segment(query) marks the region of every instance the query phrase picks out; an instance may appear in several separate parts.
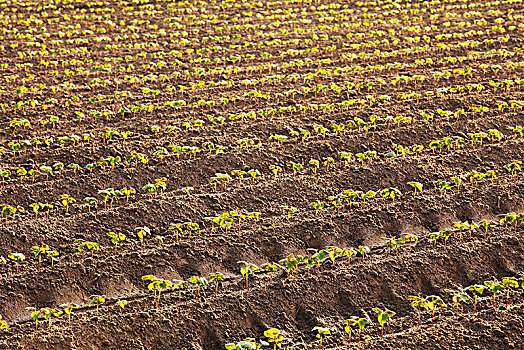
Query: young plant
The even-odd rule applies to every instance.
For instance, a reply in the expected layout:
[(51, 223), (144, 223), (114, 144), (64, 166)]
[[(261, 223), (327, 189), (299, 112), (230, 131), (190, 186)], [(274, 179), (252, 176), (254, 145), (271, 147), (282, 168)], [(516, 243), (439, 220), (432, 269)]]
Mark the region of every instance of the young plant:
[[(311, 259), (312, 263), (316, 263), (317, 269), (317, 275), (319, 275), (320, 263), (324, 260), (327, 255), (328, 254), (326, 250), (318, 250), (311, 248), (306, 249), (309, 251), (315, 252), (314, 253), (310, 258), (310, 261)], [(298, 266), (297, 268), (297, 273), (298, 271)], [(295, 265), (298, 265), (298, 261), (297, 264)]]
[(154, 299), (155, 309), (158, 309), (161, 295), (162, 291), (172, 287), (173, 286), (172, 282), (168, 280), (160, 279), (152, 275), (144, 275), (146, 276), (142, 276), (142, 280), (152, 281), (148, 284), (148, 289), (154, 291)]
[(325, 205), (323, 204), (325, 203), (318, 201), (320, 202), (313, 202), (309, 205), (315, 209), (315, 221), (317, 217), (317, 215), (319, 210), (323, 209)]
[(99, 305), (105, 303), (105, 297), (100, 295), (94, 295), (90, 296), (90, 301), (89, 305), (90, 307), (94, 304), (96, 303), (96, 316), (98, 316), (98, 313)]
[(469, 299), (471, 299), (470, 296), (462, 291), (455, 291), (448, 289), (444, 289), (444, 291), (449, 293), (453, 294), (453, 295), (452, 299), (455, 304), (456, 310), (456, 318), (458, 318), (459, 308), (459, 302), (462, 301), (464, 302), (468, 300)]
[(199, 295), (200, 287), (206, 285), (208, 285), (208, 281), (203, 277), (193, 276), (186, 282), (193, 284), (197, 286), (197, 294), (196, 299), (198, 302), (199, 298)]
[(268, 338), (268, 343), (273, 343), (274, 349), (275, 350), (276, 350), (277, 346), (280, 348), (281, 346), (280, 342), (281, 343), (284, 339), (285, 338), (281, 335), (279, 330), (274, 328), (267, 329), (269, 330), (264, 331), (264, 336)]
[(120, 190), (121, 193), (126, 196), (126, 206), (128, 203), (129, 198), (132, 194), (136, 194), (136, 190), (132, 187), (128, 188), (124, 188)]
[(189, 241), (191, 240), (191, 236), (192, 232), (198, 230), (200, 228), (198, 224), (190, 222), (191, 223), (187, 223), (186, 226), (189, 231)]
[(92, 197), (85, 197), (84, 199), (85, 203), (88, 207), (88, 212), (91, 213), (91, 205), (94, 205), (96, 207), (97, 202), (96, 198)]
[(113, 243), (115, 247), (114, 253), (115, 257), (117, 254), (117, 250), (118, 242), (122, 241), (126, 239), (126, 237), (124, 234), (112, 232), (109, 232), (107, 235), (111, 238), (111, 242)]
[(329, 167), (330, 165), (335, 163), (335, 160), (331, 157), (326, 157), (328, 158), (324, 158), (324, 163), (323, 161), (325, 168), (326, 166), (326, 172), (330, 171), (329, 170)]
[(7, 322), (3, 320), (1, 314), (0, 317), (0, 329), (7, 329), (9, 328)]
[(318, 160), (314, 159), (311, 159), (309, 162), (309, 164), (313, 166), (313, 169), (315, 176), (317, 172), (317, 168), (318, 169), (320, 164)]
[(358, 251), (362, 256), (362, 263), (364, 263), (365, 254), (370, 252), (370, 248), (367, 246), (360, 246), (358, 247)]
[(25, 255), (21, 253), (10, 253), (8, 256), (8, 258), (14, 261), (16, 266), (16, 272), (18, 275), (19, 268), (19, 264), (25, 260)]
[(298, 261), (295, 257), (294, 254), (290, 254), (285, 258), (278, 261), (278, 264), (284, 268), (286, 268), (287, 274), (287, 278), (290, 278), (290, 272), (298, 265)]
[(496, 221), (483, 219), (477, 224), (485, 228), (484, 237), (484, 239), (486, 239), (488, 231), (488, 228), (492, 227), (496, 227), (497, 225)]
[(115, 303), (120, 307), (120, 313), (122, 316), (124, 308), (127, 306), (128, 302), (125, 300), (119, 300)]
[(91, 252), (91, 257), (93, 257), (93, 254), (95, 250), (99, 250), (100, 249), (98, 243), (94, 242), (86, 241), (79, 239), (81, 240), (77, 240), (73, 241), (73, 244), (78, 246), (78, 249), (82, 254), (83, 259), (86, 250), (90, 250)]
[(329, 329), (328, 328), (320, 327), (317, 326), (312, 329), (313, 332), (317, 332), (316, 337), (320, 339), (320, 341), (319, 350), (323, 349), (322, 348), (322, 344), (323, 338), (325, 335), (330, 335), (331, 333)]
[(426, 309), (426, 311), (428, 307), (428, 303), (427, 299), (422, 298), (415, 296), (409, 296), (407, 300), (411, 301), (411, 306), (415, 308), (417, 310), (418, 314), (418, 319), (417, 328), (419, 328), (421, 323), (421, 315), (422, 309)]
[(251, 169), (246, 172), (252, 177), (252, 182), (254, 185), (255, 179), (257, 176), (261, 176), (261, 173), (256, 169)]
[(357, 324), (359, 327), (358, 338), (358, 342), (360, 342), (361, 338), (361, 334), (364, 329), (369, 323), (369, 321), (365, 318), (358, 318), (357, 323)]
[(341, 254), (341, 255), (347, 257), (348, 261), (348, 268), (350, 265), (351, 257), (352, 255), (356, 255), (357, 253), (354, 249), (348, 248), (350, 249), (344, 248)]
[(30, 249), (34, 252), (36, 258), (37, 256), (38, 260), (38, 272), (39, 270), (40, 272), (42, 255), (47, 254), (45, 253), (49, 250), (49, 246), (45, 245), (41, 245), (43, 246), (34, 246)]
[(325, 248), (328, 253), (328, 255), (332, 263), (331, 269), (333, 270), (335, 262), (337, 257), (342, 254), (343, 250), (340, 248), (334, 246), (330, 246)]
[(277, 176), (277, 174), (280, 172), (282, 172), (282, 168), (280, 166), (276, 165), (270, 165), (269, 168), (273, 173), (276, 180)]
[(35, 333), (38, 332), (38, 320), (39, 318), (43, 313), (42, 309), (38, 309), (38, 310), (34, 307), (26, 307), (25, 310), (30, 311), (31, 311), (31, 318), (34, 320), (35, 324)]
[(175, 230), (176, 242), (178, 242), (179, 238), (179, 233), (182, 233), (184, 227), (184, 223), (171, 223), (168, 229), (171, 230)]
[(61, 316), (63, 313), (63, 312), (57, 309), (51, 308), (43, 308), (41, 309), (44, 315), (44, 319), (47, 320), (48, 320), (48, 328), (51, 328), (52, 317), (54, 316), (57, 317)]
[(293, 213), (298, 212), (298, 209), (294, 207), (285, 205), (281, 205), (280, 207), (286, 212), (287, 210), (287, 221), (289, 224), (290, 217), (292, 212)]
[(215, 298), (218, 292), (219, 282), (224, 280), (225, 276), (221, 273), (219, 272), (215, 272), (217, 273), (211, 273), (210, 276), (210, 280), (215, 283)]
[(518, 222), (517, 218), (518, 218), (517, 214), (514, 212), (505, 214), (498, 215), (502, 217), (500, 220), (500, 225), (505, 224), (505, 234), (507, 234), (508, 224), (511, 223), (515, 223), (515, 232), (517, 228), (517, 222)]
[(290, 161), (286, 165), (292, 168), (293, 172), (293, 177), (295, 177), (297, 172), (303, 169), (303, 165), (299, 163), (295, 163)]
[(495, 281), (485, 281), (484, 284), (485, 285), (489, 288), (490, 288), (493, 294), (493, 300), (492, 298), (493, 306), (494, 311), (495, 309), (496, 293), (504, 288), (505, 288), (503, 284), (499, 282)]
[(55, 257), (59, 256), (59, 252), (57, 251), (52, 250), (48, 250), (46, 253), (46, 254), (51, 260), (51, 267), (55, 266), (54, 265)]
[(256, 230), (256, 225), (260, 217), (261, 213), (259, 212), (246, 212), (247, 218), (254, 219), (254, 223), (253, 230)]
[(278, 271), (278, 265), (275, 264), (265, 263), (261, 265), (260, 268), (265, 271), (270, 272), (270, 283), (272, 283), (273, 277), (274, 272)]
[(438, 307), (441, 306), (445, 307), (446, 306), (442, 299), (438, 296), (434, 295), (431, 295), (426, 297), (427, 304), (427, 308), (431, 309), (432, 311), (432, 324), (434, 323), (434, 319), (435, 313)]
[(388, 309), (382, 310), (378, 308), (373, 308), (372, 310), (378, 314), (377, 319), (378, 317), (378, 321), (381, 326), (381, 335), (383, 338), (383, 334), (384, 326), (390, 318), (391, 319), (395, 314), (396, 313)]
[(507, 290), (506, 297), (506, 309), (508, 309), (509, 303), (509, 297), (510, 289), (513, 288), (518, 288), (519, 286), (519, 284), (515, 278), (516, 277), (504, 277), (502, 280), (502, 284), (506, 289)]
[(511, 174), (513, 177), (513, 182), (516, 183), (516, 174), (518, 171), (522, 171), (521, 164), (523, 163), (520, 161), (514, 161), (504, 166)]
[(78, 308), (79, 306), (71, 302), (69, 303), (68, 303), (66, 308), (64, 308), (64, 312), (68, 315), (68, 325), (71, 326), (71, 315), (72, 311), (74, 308)]
[(145, 236), (150, 235), (151, 233), (150, 229), (147, 227), (137, 227), (136, 226), (135, 231), (137, 231), (137, 236), (139, 237), (141, 244), (141, 250), (143, 250), (143, 243)]
[(351, 344), (351, 339), (352, 331), (351, 327), (353, 327), (358, 324), (358, 322), (359, 318), (356, 316), (351, 316), (350, 318), (342, 321), (342, 323), (345, 323), (346, 325), (344, 328), (345, 331), (348, 335), (348, 344)]
[(474, 296), (474, 308), (473, 313), (475, 313), (476, 312), (477, 298), (483, 294), (483, 293), (487, 288), (486, 286), (480, 285), (472, 285), (463, 289), (464, 292), (471, 292)]
[(259, 270), (259, 267), (254, 264), (246, 262), (247, 261), (240, 261), (236, 262), (239, 264), (243, 264), (240, 271), (242, 275), (245, 279), (246, 283), (246, 290), (249, 291), (248, 280), (249, 274), (252, 270), (253, 271)]
[(413, 187), (414, 188), (413, 197), (414, 198), (415, 198), (417, 191), (421, 192), (424, 185), (418, 182), (408, 182), (407, 184)]
[(419, 239), (417, 235), (415, 234), (408, 233), (404, 235), (403, 238), (406, 243), (409, 243), (409, 253), (411, 253), (412, 245), (416, 245)]

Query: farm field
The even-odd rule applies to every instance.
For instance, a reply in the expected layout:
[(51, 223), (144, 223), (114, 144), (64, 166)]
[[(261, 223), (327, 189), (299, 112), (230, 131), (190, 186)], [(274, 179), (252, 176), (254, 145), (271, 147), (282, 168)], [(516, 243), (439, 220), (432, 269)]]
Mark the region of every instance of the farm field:
[(524, 323), (524, 178), (522, 171), (524, 152), (524, 7), (521, 1), (367, 1), (346, 2), (303, 0), (275, 1), (228, 0), (192, 1), (43, 1), (19, 2), (0, 0), (0, 246), (0, 349), (331, 349), (515, 349), (522, 346)]

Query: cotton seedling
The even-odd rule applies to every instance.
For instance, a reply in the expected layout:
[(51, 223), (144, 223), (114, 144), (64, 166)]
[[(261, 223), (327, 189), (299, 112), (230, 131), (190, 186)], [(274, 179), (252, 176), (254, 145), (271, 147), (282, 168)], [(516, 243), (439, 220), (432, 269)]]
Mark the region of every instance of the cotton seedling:
[(350, 266), (351, 256), (355, 255), (358, 253), (353, 249), (349, 248), (349, 249), (346, 248), (345, 250), (344, 248), (341, 254), (342, 256), (347, 257), (348, 261), (348, 267)]
[(43, 314), (43, 313), (42, 309), (37, 309), (34, 307), (27, 307), (24, 309), (31, 312), (31, 317), (35, 323), (35, 333), (39, 332), (38, 331), (38, 320)]
[(79, 307), (78, 305), (71, 302), (70, 303), (69, 302), (65, 308), (64, 307), (64, 311), (68, 316), (68, 325), (71, 326), (71, 315), (74, 308), (78, 308)]
[(254, 271), (259, 270), (259, 267), (257, 265), (243, 261), (239, 261), (236, 263), (243, 265), (240, 271), (242, 275), (245, 279), (246, 285), (246, 290), (249, 291), (248, 279), (250, 272)]
[(126, 238), (126, 236), (124, 234), (112, 232), (107, 233), (115, 247), (114, 254), (116, 257), (117, 253), (117, 249), (118, 243), (125, 240)]
[(58, 317), (62, 315), (64, 313), (63, 312), (57, 309), (53, 308), (42, 308), (41, 311), (42, 311), (44, 315), (44, 319), (48, 321), (48, 326), (49, 330), (51, 327), (52, 319), (53, 315), (54, 317)]
[(25, 260), (25, 255), (22, 253), (10, 253), (8, 256), (8, 258), (14, 261), (16, 266), (16, 272), (18, 275), (19, 269), (19, 264)]
[(454, 176), (456, 177), (452, 177), (451, 179), (457, 187), (457, 192), (460, 192), (460, 186), (463, 181), (461, 177), (459, 176)]
[(279, 348), (281, 348), (281, 343), (284, 339), (284, 338), (279, 330), (275, 328), (271, 328), (265, 331), (264, 332), (264, 336), (269, 340), (266, 340), (270, 343), (273, 343), (274, 350), (278, 347)]
[(360, 193), (360, 197), (363, 201), (363, 208), (365, 211), (366, 205), (366, 200), (371, 199), (375, 197), (377, 193), (371, 190), (368, 191), (364, 193), (362, 192)]
[(85, 251), (91, 251), (91, 255), (93, 258), (93, 254), (95, 250), (99, 250), (100, 249), (98, 243), (89, 241), (85, 241), (80, 239), (79, 240), (75, 240), (74, 239), (73, 244), (77, 246), (78, 251), (82, 253), (82, 256), (84, 259)]
[(422, 184), (418, 182), (408, 182), (407, 184), (413, 187), (414, 188), (413, 197), (414, 198), (415, 198), (417, 191), (421, 192), (423, 188), (423, 184)]
[(346, 319), (341, 322), (347, 325), (344, 328), (345, 331), (348, 335), (348, 344), (351, 344), (351, 339), (352, 331), (351, 327), (353, 327), (356, 325), (358, 325), (358, 320), (359, 320), (358, 316), (352, 316), (348, 319)]
[(342, 255), (343, 251), (343, 249), (333, 246), (329, 246), (324, 250), (326, 250), (330, 259), (332, 263), (331, 265), (331, 269), (333, 270), (336, 259), (338, 256)]
[(293, 172), (293, 176), (295, 177), (298, 171), (299, 171), (303, 169), (303, 165), (299, 163), (291, 162), (291, 161), (286, 164), (287, 166), (292, 168)]
[(170, 230), (174, 230), (175, 231), (176, 241), (177, 243), (179, 239), (179, 233), (182, 233), (185, 225), (184, 223), (171, 223), (168, 229)]
[(91, 213), (91, 205), (94, 205), (96, 208), (97, 200), (97, 199), (93, 197), (86, 197), (84, 198), (85, 204), (88, 208), (88, 212)]
[(9, 327), (6, 321), (2, 319), (2, 317), (0, 314), (0, 329), (4, 329), (5, 330), (9, 328)]
[(289, 224), (290, 217), (292, 212), (293, 213), (299, 212), (298, 211), (298, 209), (292, 206), (282, 205), (279, 207), (285, 211), (283, 212), (287, 212), (287, 221)]
[(259, 212), (247, 212), (246, 214), (248, 219), (254, 219), (253, 230), (256, 230), (256, 225), (258, 221), (260, 218), (261, 213)]
[(367, 246), (358, 246), (358, 253), (360, 253), (362, 257), (362, 263), (364, 263), (365, 254), (370, 252), (370, 248)]
[(462, 291), (456, 291), (448, 289), (444, 289), (445, 292), (453, 294), (453, 298), (452, 296), (453, 301), (455, 304), (456, 314), (456, 318), (458, 318), (459, 306), (459, 302), (462, 301), (464, 302), (471, 298), (469, 295)]
[(256, 169), (251, 169), (246, 172), (252, 177), (252, 182), (254, 185), (255, 179), (257, 176), (261, 176), (261, 173)]
[(416, 309), (418, 313), (418, 317), (417, 328), (421, 327), (420, 326), (421, 320), (421, 315), (422, 309), (426, 309), (427, 311), (428, 305), (428, 300), (417, 296), (409, 296), (407, 300), (411, 301), (411, 306)]
[(197, 223), (189, 222), (187, 224), (186, 222), (186, 227), (189, 232), (189, 242), (191, 239), (191, 235), (193, 231), (196, 231), (200, 229), (199, 225)]
[(484, 219), (477, 224), (485, 228), (484, 237), (484, 239), (486, 239), (489, 227), (496, 227), (497, 225), (496, 221)]
[(273, 280), (273, 276), (274, 272), (278, 271), (278, 265), (269, 263), (265, 263), (261, 265), (260, 268), (261, 269), (267, 272), (270, 272), (270, 282), (271, 284)]
[(435, 313), (438, 307), (443, 306), (441, 307), (445, 307), (446, 305), (440, 297), (435, 295), (431, 295), (426, 297), (427, 304), (427, 308), (432, 310), (432, 323), (433, 325)]
[(128, 302), (125, 300), (117, 300), (116, 303), (120, 308), (119, 308), (121, 316), (123, 313), (124, 308), (128, 305)]
[(102, 304), (104, 304), (106, 301), (105, 296), (99, 295), (93, 295), (91, 296), (90, 297), (90, 301), (89, 305), (90, 307), (94, 304), (96, 304), (96, 315), (98, 316), (99, 305)]
[(515, 277), (504, 277), (502, 280), (502, 284), (506, 290), (506, 309), (508, 309), (509, 303), (509, 295), (511, 288), (518, 288), (519, 286), (519, 284)]
[(501, 283), (496, 281), (485, 281), (484, 284), (486, 286), (492, 291), (493, 295), (492, 304), (493, 302), (493, 309), (495, 309), (495, 305), (496, 297), (497, 292), (501, 290), (506, 287)]
[(37, 256), (38, 260), (38, 271), (40, 271), (41, 265), (42, 255), (45, 255), (49, 249), (50, 249), (48, 245), (43, 245), (41, 246), (34, 246), (30, 249), (34, 252), (36, 258)]
[(160, 301), (161, 293), (167, 289), (172, 287), (173, 285), (171, 281), (158, 278), (152, 275), (144, 275), (146, 276), (142, 276), (142, 280), (149, 281), (148, 288), (151, 292), (152, 289), (154, 292), (154, 299), (155, 309), (158, 309)]
[(511, 223), (515, 223), (515, 231), (516, 233), (517, 225), (517, 220), (518, 216), (517, 213), (513, 212), (512, 213), (502, 214), (498, 216), (502, 217), (500, 220), (500, 222), (501, 226), (503, 223), (505, 226), (505, 234), (507, 234), (508, 226)]
[(221, 273), (220, 272), (210, 273), (210, 279), (215, 285), (215, 298), (218, 292), (219, 282), (224, 280), (225, 276)]
[(198, 302), (199, 298), (199, 294), (201, 286), (209, 285), (207, 279), (203, 277), (193, 276), (187, 281), (189, 283), (197, 286), (197, 292), (196, 299)]
[(124, 188), (120, 190), (121, 193), (126, 196), (126, 205), (127, 205), (129, 201), (129, 197), (133, 194), (136, 194), (136, 190), (132, 187), (128, 188)]
[(388, 309), (382, 310), (378, 308), (373, 308), (372, 310), (377, 313), (377, 317), (378, 321), (381, 326), (381, 335), (383, 338), (383, 334), (384, 326), (396, 313)]
[(513, 178), (513, 182), (516, 183), (516, 173), (522, 171), (521, 164), (522, 166), (522, 162), (520, 161), (514, 161), (504, 166), (511, 174)]
[(461, 244), (462, 238), (463, 229), (467, 228), (467, 226), (462, 222), (455, 222), (451, 224), (454, 228), (458, 228), (459, 230), (459, 244)]
[(151, 232), (149, 228), (147, 227), (136, 227), (135, 230), (140, 241), (141, 245), (140, 246), (142, 251), (143, 249), (143, 243), (144, 239), (146, 236), (151, 234)]
[(277, 176), (277, 174), (281, 172), (282, 172), (282, 168), (280, 166), (276, 165), (270, 165), (269, 168), (273, 173), (276, 180)]
[(313, 253), (310, 258), (312, 261), (312, 262), (316, 263), (317, 271), (317, 275), (321, 274), (320, 273), (320, 264), (325, 258), (328, 254), (329, 253), (325, 250), (319, 250), (311, 248), (309, 248), (306, 250), (313, 252)]
[(287, 270), (287, 278), (290, 278), (290, 272), (298, 265), (298, 261), (295, 257), (294, 254), (290, 254), (285, 258), (278, 261), (278, 264)]
[(318, 169), (320, 164), (318, 160), (314, 159), (311, 159), (309, 162), (309, 164), (313, 166), (313, 171), (316, 176), (317, 170)]
[(322, 327), (317, 327), (319, 326), (312, 328), (312, 331), (317, 333), (316, 336), (320, 341), (319, 346), (319, 350), (323, 349), (322, 348), (322, 342), (325, 335), (330, 335), (331, 333), (331, 332), (328, 328)]
[(477, 300), (479, 296), (481, 296), (483, 293), (488, 287), (487, 287), (483, 285), (472, 285), (463, 289), (464, 292), (471, 292), (474, 296), (474, 306), (473, 313), (477, 312), (476, 311)]
[(414, 245), (416, 245), (419, 239), (417, 235), (415, 234), (409, 233), (407, 233), (402, 236), (403, 240), (407, 243), (409, 243), (409, 253), (411, 253), (412, 247)]

